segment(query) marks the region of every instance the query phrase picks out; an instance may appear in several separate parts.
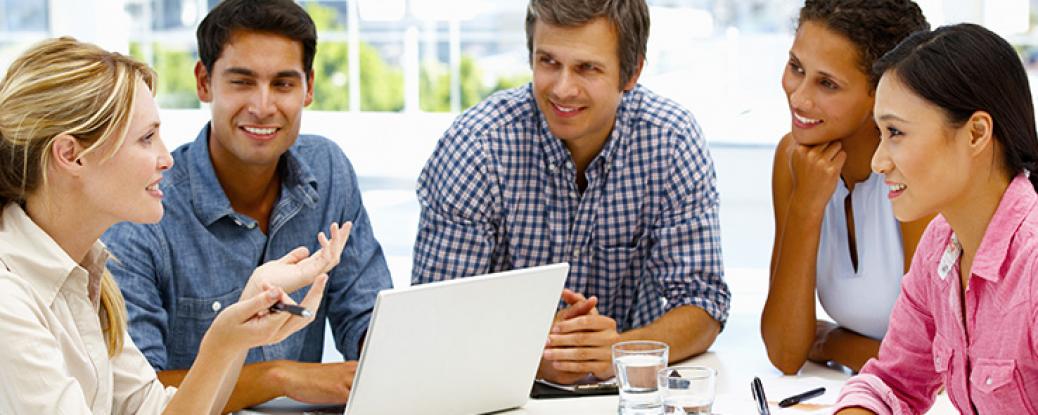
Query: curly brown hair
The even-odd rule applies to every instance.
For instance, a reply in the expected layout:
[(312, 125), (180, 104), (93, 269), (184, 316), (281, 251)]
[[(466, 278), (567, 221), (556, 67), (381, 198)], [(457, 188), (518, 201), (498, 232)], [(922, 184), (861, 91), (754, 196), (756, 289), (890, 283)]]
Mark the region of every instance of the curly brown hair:
[(868, 75), (873, 89), (880, 78), (873, 74), (871, 69), (874, 62), (912, 33), (929, 30), (930, 26), (918, 5), (912, 0), (806, 0), (799, 14), (798, 27), (808, 21), (824, 24), (828, 28), (844, 36), (857, 46), (861, 71)]

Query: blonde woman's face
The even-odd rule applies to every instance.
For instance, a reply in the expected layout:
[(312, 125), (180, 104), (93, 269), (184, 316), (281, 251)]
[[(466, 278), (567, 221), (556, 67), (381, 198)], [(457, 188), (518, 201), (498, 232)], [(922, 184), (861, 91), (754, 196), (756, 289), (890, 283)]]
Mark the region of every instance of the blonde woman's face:
[(113, 223), (127, 221), (138, 223), (154, 223), (159, 221), (163, 215), (162, 192), (159, 185), (164, 171), (173, 166), (173, 161), (159, 134), (159, 119), (157, 106), (147, 86), (141, 81), (137, 89), (133, 116), (121, 145), (111, 158), (105, 159), (110, 152), (106, 144), (96, 151), (84, 156), (86, 168), (81, 177), (86, 200), (101, 213), (109, 218)]

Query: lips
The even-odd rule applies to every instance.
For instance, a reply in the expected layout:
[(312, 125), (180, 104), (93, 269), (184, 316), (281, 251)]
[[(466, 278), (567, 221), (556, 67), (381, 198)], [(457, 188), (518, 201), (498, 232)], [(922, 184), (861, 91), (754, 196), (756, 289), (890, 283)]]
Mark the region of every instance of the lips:
[(557, 104), (549, 101), (549, 103), (552, 108), (553, 112), (557, 117), (564, 118), (569, 118), (574, 117), (582, 113), (587, 108), (578, 106), (563, 105)]
[(250, 138), (257, 141), (269, 141), (276, 137), (276, 133), (280, 130), (276, 127), (245, 126), (240, 126), (239, 129), (241, 131)]
[(161, 178), (155, 181), (146, 187), (145, 190), (152, 196), (160, 199), (163, 198), (164, 194), (160, 188), (159, 183), (161, 182)]
[(792, 111), (792, 117), (793, 123), (795, 127), (803, 129), (811, 128), (815, 126), (819, 125), (824, 122), (820, 119), (816, 119), (803, 116), (799, 114), (795, 111)]
[(907, 189), (907, 185), (899, 183), (889, 182), (885, 182), (889, 190), (888, 195), (888, 199), (892, 200), (900, 196)]

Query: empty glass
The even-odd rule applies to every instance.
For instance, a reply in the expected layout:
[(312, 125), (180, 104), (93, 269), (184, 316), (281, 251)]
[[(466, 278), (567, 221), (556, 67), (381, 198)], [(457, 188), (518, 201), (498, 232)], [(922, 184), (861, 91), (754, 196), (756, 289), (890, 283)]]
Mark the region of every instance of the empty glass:
[(653, 341), (629, 341), (617, 343), (612, 346), (613, 363), (619, 389), (619, 414), (626, 415), (660, 414), (662, 410), (662, 401), (658, 391), (657, 374), (661, 369), (665, 368), (668, 361), (669, 346), (665, 343)]

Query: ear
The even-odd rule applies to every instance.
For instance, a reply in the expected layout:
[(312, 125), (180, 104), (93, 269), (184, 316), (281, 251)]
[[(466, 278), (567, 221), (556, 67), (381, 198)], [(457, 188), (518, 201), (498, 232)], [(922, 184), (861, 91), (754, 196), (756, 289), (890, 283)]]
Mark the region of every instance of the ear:
[(308, 106), (312, 103), (313, 99), (314, 91), (314, 79), (315, 75), (313, 69), (307, 74), (306, 87), (306, 94), (304, 103), (304, 107)]
[(990, 115), (984, 111), (977, 111), (968, 119), (963, 127), (968, 136), (969, 151), (971, 155), (976, 156), (981, 154), (989, 147), (993, 145), (993, 121)]
[(194, 69), (194, 73), (196, 80), (196, 92), (198, 97), (201, 102), (210, 103), (212, 98), (211, 89), (211, 78), (203, 63), (199, 60), (197, 61)]
[(623, 91), (629, 91), (633, 89), (636, 85), (641, 73), (644, 66), (645, 60), (641, 59), (638, 65), (635, 69), (630, 78), (623, 87)]
[(82, 150), (78, 140), (74, 137), (68, 134), (61, 134), (54, 139), (51, 148), (52, 164), (52, 168), (67, 172), (73, 176), (79, 176), (84, 168), (84, 161), (79, 156)]

